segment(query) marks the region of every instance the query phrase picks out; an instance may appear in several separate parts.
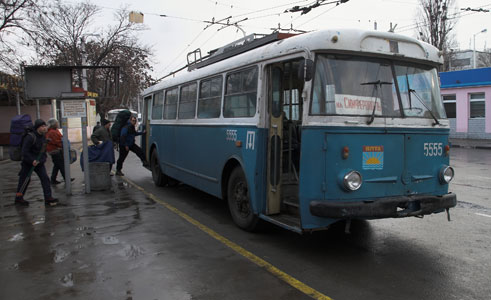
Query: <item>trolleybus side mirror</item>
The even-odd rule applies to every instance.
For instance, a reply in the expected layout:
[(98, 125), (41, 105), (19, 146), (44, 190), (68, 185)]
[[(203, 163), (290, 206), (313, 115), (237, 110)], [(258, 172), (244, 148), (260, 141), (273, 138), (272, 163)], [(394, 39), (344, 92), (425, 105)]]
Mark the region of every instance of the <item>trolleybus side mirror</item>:
[(313, 77), (314, 66), (314, 62), (310, 59), (305, 59), (300, 62), (298, 70), (298, 77), (302, 80), (306, 81), (310, 81)]

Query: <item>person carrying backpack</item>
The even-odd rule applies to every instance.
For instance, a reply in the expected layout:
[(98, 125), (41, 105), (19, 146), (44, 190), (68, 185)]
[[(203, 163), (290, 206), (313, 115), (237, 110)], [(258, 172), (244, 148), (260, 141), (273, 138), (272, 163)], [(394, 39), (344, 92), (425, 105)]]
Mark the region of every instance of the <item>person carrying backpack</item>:
[(46, 123), (41, 119), (37, 119), (34, 123), (34, 131), (25, 135), (22, 144), (22, 150), (21, 169), (19, 173), (19, 180), (14, 205), (24, 206), (28, 206), (30, 203), (23, 198), (30, 182), (30, 176), (34, 170), (40, 179), (42, 185), (45, 203), (46, 206), (54, 206), (58, 204), (58, 200), (52, 197), (50, 182), (44, 163), (46, 162), (47, 156), (45, 150), (46, 144), (47, 142), (45, 136), (47, 129)]
[[(51, 175), (51, 184), (55, 185), (62, 183), (56, 179), (59, 171), (62, 175), (63, 179), (66, 181), (65, 175), (64, 158), (63, 150), (62, 135), (59, 131), (59, 123), (57, 119), (52, 118), (48, 120), (48, 132), (46, 133), (47, 145), (46, 150), (50, 155), (52, 159), (53, 163), (53, 167)], [(74, 181), (74, 177), (69, 180)]]
[(146, 132), (137, 132), (135, 127), (136, 121), (136, 117), (131, 116), (127, 124), (121, 129), (121, 133), (119, 141), (119, 157), (117, 163), (116, 171), (116, 175), (120, 176), (124, 176), (122, 169), (124, 161), (128, 154), (130, 150), (136, 154), (140, 158), (142, 162), (145, 167), (149, 165), (145, 158), (143, 151), (135, 142), (135, 137), (143, 134)]

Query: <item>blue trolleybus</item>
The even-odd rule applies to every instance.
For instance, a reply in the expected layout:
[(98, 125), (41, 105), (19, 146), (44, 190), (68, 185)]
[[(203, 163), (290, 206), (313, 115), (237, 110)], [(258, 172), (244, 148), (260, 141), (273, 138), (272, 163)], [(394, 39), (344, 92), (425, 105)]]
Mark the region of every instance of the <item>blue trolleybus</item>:
[(276, 33), (265, 36), (249, 36), (228, 45), (190, 63), (185, 74), (164, 80), (144, 91), (144, 122), (148, 132), (141, 141), (151, 164), (152, 178), (160, 186), (179, 181), (227, 201), (233, 221), (244, 230), (253, 230), (261, 219), (300, 233), (327, 228), (336, 221), (359, 219), (399, 218), (445, 212), (456, 205), (456, 195), (447, 191), (455, 171), (449, 165), (449, 126), (440, 95), (437, 67), (442, 63), (441, 53), (435, 48), (415, 39), (393, 33), (372, 31), (338, 29), (291, 35)]

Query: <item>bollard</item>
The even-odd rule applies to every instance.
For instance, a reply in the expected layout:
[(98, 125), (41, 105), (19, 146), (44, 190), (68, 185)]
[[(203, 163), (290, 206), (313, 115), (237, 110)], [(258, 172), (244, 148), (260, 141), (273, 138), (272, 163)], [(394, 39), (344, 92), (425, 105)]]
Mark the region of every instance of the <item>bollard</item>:
[(107, 190), (111, 188), (112, 184), (111, 185), (110, 168), (110, 163), (106, 162), (90, 162), (89, 165), (90, 180), (90, 184), (91, 190)]

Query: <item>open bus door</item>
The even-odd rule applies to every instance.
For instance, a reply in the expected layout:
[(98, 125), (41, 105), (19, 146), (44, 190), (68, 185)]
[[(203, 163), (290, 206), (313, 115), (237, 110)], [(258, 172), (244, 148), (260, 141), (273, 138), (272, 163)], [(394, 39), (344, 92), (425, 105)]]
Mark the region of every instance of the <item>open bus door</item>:
[(280, 213), (298, 214), (298, 202), (300, 146), (301, 140), (302, 108), (301, 92), (303, 88), (303, 80), (298, 76), (298, 71), (301, 66), (301, 60), (290, 60), (268, 66), (268, 106), (269, 124), (267, 174), (267, 214), (272, 215)]
[(149, 118), (151, 107), (151, 103), (152, 97), (151, 95), (146, 97), (143, 100), (143, 106), (142, 125), (142, 129), (146, 131), (146, 133), (142, 135), (141, 142), (141, 146), (144, 153), (147, 161), (150, 161), (149, 147), (150, 125)]

